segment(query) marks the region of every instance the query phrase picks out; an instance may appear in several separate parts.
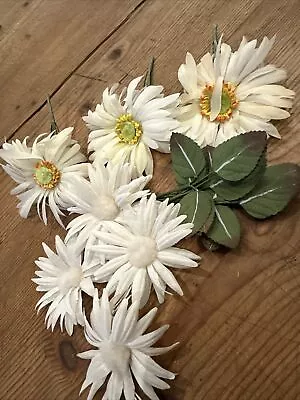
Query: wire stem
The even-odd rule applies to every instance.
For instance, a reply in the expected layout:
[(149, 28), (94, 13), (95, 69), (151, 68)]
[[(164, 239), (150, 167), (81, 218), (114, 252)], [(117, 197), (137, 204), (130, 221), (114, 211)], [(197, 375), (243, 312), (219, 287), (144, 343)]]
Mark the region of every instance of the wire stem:
[(154, 62), (155, 60), (153, 56), (152, 56), (150, 60), (147, 72), (145, 76), (144, 83), (144, 87), (146, 87), (150, 85), (152, 85), (153, 79), (153, 74)]
[(50, 125), (51, 133), (53, 134), (57, 134), (59, 131), (58, 126), (56, 122), (53, 110), (52, 104), (50, 98), (49, 94), (47, 97), (47, 103), (49, 111), (50, 117)]

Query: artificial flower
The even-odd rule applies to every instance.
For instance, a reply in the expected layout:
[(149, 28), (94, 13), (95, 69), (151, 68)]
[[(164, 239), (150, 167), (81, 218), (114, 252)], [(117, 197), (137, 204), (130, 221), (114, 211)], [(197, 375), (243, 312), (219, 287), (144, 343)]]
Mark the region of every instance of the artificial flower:
[(80, 215), (73, 219), (67, 227), (68, 232), (65, 240), (68, 242), (71, 238), (77, 237), (77, 242), (81, 249), (85, 249), (88, 240), (90, 244), (94, 243), (95, 236), (92, 233), (101, 229), (105, 221), (122, 221), (122, 212), (133, 203), (140, 198), (147, 195), (149, 191), (144, 189), (152, 176), (143, 176), (133, 179), (134, 175), (133, 168), (128, 163), (112, 165), (110, 162), (105, 167), (101, 162), (97, 162), (92, 165), (88, 164), (88, 171), (89, 181), (85, 179), (75, 180), (68, 196), (73, 205), (69, 211)]
[(95, 290), (91, 315), (91, 326), (87, 320), (85, 326), (85, 335), (88, 342), (97, 349), (90, 350), (77, 355), (81, 358), (91, 360), (87, 372), (86, 378), (82, 385), (81, 392), (91, 385), (87, 400), (92, 400), (95, 394), (109, 376), (106, 390), (103, 399), (110, 400), (119, 400), (123, 393), (126, 400), (140, 399), (135, 390), (134, 377), (141, 390), (152, 400), (159, 400), (153, 388), (166, 389), (170, 386), (162, 379), (175, 379), (175, 374), (165, 370), (150, 357), (166, 353), (178, 344), (163, 348), (151, 347), (156, 342), (161, 338), (169, 326), (165, 325), (149, 333), (145, 333), (155, 316), (158, 308), (153, 308), (142, 318), (138, 319), (139, 306), (137, 302), (128, 307), (128, 299), (123, 299), (115, 315), (113, 315), (106, 290), (104, 290), (101, 299), (98, 298), (98, 291)]
[(169, 143), (171, 132), (179, 125), (173, 117), (175, 107), (179, 94), (174, 94), (164, 97), (162, 93), (164, 87), (151, 85), (138, 90), (137, 86), (143, 77), (138, 77), (130, 82), (127, 89), (126, 87), (119, 96), (115, 91), (117, 86), (107, 89), (103, 93), (102, 104), (98, 104), (94, 112), (88, 110), (88, 115), (83, 118), (91, 132), (89, 136), (89, 150), (94, 152), (90, 159), (110, 160), (114, 163), (118, 163), (123, 158), (136, 167), (139, 175), (145, 171), (147, 175), (153, 173), (153, 161), (150, 148), (161, 152), (169, 152), (170, 148)]
[(244, 37), (238, 49), (235, 53), (228, 44), (219, 42), (215, 55), (208, 53), (202, 57), (198, 66), (191, 54), (187, 53), (186, 63), (181, 65), (178, 72), (178, 77), (184, 89), (184, 93), (181, 98), (181, 104), (178, 118), (181, 124), (181, 130), (203, 147), (207, 145), (216, 146), (232, 137), (248, 131), (253, 131), (257, 130), (266, 131), (268, 135), (281, 138), (275, 126), (268, 121), (275, 119), (286, 119), (290, 114), (284, 109), (292, 107), (292, 102), (295, 92), (277, 84), (286, 78), (286, 73), (283, 69), (279, 69), (272, 65), (263, 65), (265, 59), (274, 44), (275, 36), (270, 40), (265, 37), (258, 48), (256, 39), (248, 42)]
[(101, 252), (109, 261), (95, 270), (95, 279), (99, 282), (108, 282), (107, 289), (109, 295), (115, 292), (115, 298), (118, 299), (131, 294), (133, 302), (140, 302), (140, 307), (144, 306), (149, 298), (152, 285), (161, 304), (164, 300), (164, 296), (167, 285), (178, 294), (184, 295), (172, 272), (166, 267), (183, 268), (198, 267), (197, 261), (200, 257), (189, 251), (173, 246), (192, 232), (193, 223), (182, 223), (187, 216), (179, 214), (180, 204), (168, 204), (168, 200), (161, 202), (157, 201), (154, 193), (150, 198), (142, 198), (132, 210), (131, 215), (128, 211), (125, 226), (115, 222), (106, 223), (106, 231), (94, 233), (102, 243), (92, 246), (92, 250)]
[(17, 140), (10, 143), (4, 143), (2, 149), (0, 149), (0, 156), (7, 164), (2, 166), (5, 171), (19, 185), (11, 191), (11, 194), (16, 194), (20, 201), (18, 205), (20, 216), (26, 219), (32, 206), (36, 202), (38, 215), (47, 224), (46, 202), (48, 203), (51, 210), (58, 222), (63, 225), (60, 216), (64, 214), (61, 210), (66, 209), (70, 204), (66, 195), (67, 190), (74, 178), (79, 177), (86, 176), (87, 172), (87, 164), (81, 162), (85, 161), (85, 157), (80, 151), (80, 145), (71, 138), (73, 128), (67, 128), (55, 135), (39, 135), (34, 142), (32, 147), (27, 147), (27, 137), (21, 142)]
[(59, 318), (61, 330), (65, 327), (68, 334), (72, 335), (74, 325), (78, 324), (83, 325), (84, 321), (82, 306), (82, 291), (93, 297), (94, 290), (93, 279), (93, 271), (87, 259), (83, 257), (82, 253), (76, 249), (75, 243), (71, 241), (70, 245), (66, 245), (57, 235), (55, 240), (56, 250), (56, 254), (44, 243), (42, 244), (47, 257), (40, 257), (35, 263), (40, 269), (35, 272), (37, 277), (31, 280), (37, 284), (37, 291), (42, 292), (46, 292), (37, 303), (38, 311), (44, 307), (49, 305), (45, 320), (47, 324), (47, 330), (51, 325), (52, 332)]

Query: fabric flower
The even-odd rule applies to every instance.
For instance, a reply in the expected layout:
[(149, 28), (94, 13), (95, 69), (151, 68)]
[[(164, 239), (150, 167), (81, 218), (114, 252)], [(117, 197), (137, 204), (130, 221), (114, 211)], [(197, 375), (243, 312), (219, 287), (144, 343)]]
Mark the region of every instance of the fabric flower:
[(91, 385), (90, 391), (87, 400), (92, 400), (95, 394), (109, 376), (107, 387), (103, 399), (110, 400), (119, 400), (123, 392), (126, 400), (140, 399), (135, 390), (134, 377), (141, 390), (152, 400), (160, 400), (152, 388), (168, 389), (169, 385), (162, 379), (175, 379), (175, 374), (168, 371), (155, 362), (151, 357), (165, 353), (178, 344), (163, 348), (156, 348), (151, 346), (165, 333), (169, 326), (165, 325), (149, 333), (145, 333), (155, 316), (158, 308), (154, 308), (138, 321), (139, 304), (134, 303), (128, 308), (128, 300), (124, 298), (114, 316), (112, 312), (105, 289), (100, 300), (98, 298), (98, 291), (95, 290), (91, 315), (91, 326), (86, 320), (85, 329), (85, 335), (88, 342), (98, 349), (90, 350), (77, 355), (81, 358), (91, 360), (88, 369), (87, 374), (80, 393)]
[(22, 143), (18, 140), (3, 144), (3, 148), (0, 151), (0, 156), (7, 164), (2, 166), (5, 171), (19, 185), (11, 191), (11, 194), (16, 194), (20, 202), (18, 206), (21, 217), (27, 218), (32, 205), (36, 203), (38, 214), (45, 224), (47, 224), (46, 204), (47, 202), (57, 221), (63, 226), (60, 216), (63, 215), (62, 210), (66, 209), (70, 204), (66, 195), (67, 190), (74, 178), (87, 175), (87, 164), (81, 161), (85, 161), (85, 157), (80, 151), (80, 145), (71, 138), (73, 128), (66, 128), (57, 134), (45, 136), (45, 134), (39, 136), (34, 142), (32, 147), (27, 147), (27, 137)]
[(136, 167), (139, 174), (141, 174), (145, 171), (147, 175), (153, 173), (153, 162), (150, 148), (162, 152), (170, 152), (169, 143), (171, 132), (179, 125), (173, 117), (175, 107), (177, 103), (178, 94), (174, 94), (164, 97), (162, 93), (164, 87), (160, 86), (152, 86), (145, 87), (140, 90), (136, 89), (142, 77), (138, 77), (130, 82), (127, 89), (126, 87), (119, 96), (116, 92), (117, 85), (105, 90), (103, 94), (102, 104), (98, 104), (94, 112), (88, 110), (88, 115), (83, 118), (91, 132), (89, 136), (89, 150), (95, 152), (90, 159), (110, 160), (114, 163), (118, 163), (121, 158), (125, 157), (125, 161), (129, 162)]
[(64, 244), (60, 237), (56, 236), (55, 241), (57, 254), (52, 251), (45, 243), (42, 244), (47, 257), (40, 257), (35, 263), (41, 269), (35, 272), (38, 277), (31, 280), (38, 285), (36, 290), (40, 292), (46, 292), (37, 303), (38, 311), (44, 307), (49, 305), (45, 320), (47, 324), (47, 329), (51, 326), (52, 332), (59, 318), (61, 330), (65, 327), (68, 334), (72, 336), (73, 330), (73, 326), (78, 324), (83, 325), (84, 321), (82, 306), (82, 291), (93, 297), (94, 290), (93, 281), (93, 271), (87, 259), (82, 257), (82, 253), (76, 250), (74, 242), (69, 245)]
[(273, 45), (275, 37), (270, 40), (265, 37), (258, 48), (256, 39), (248, 42), (244, 37), (238, 49), (235, 53), (228, 44), (219, 42), (215, 56), (209, 53), (202, 57), (200, 62), (197, 66), (191, 54), (187, 53), (186, 63), (180, 66), (178, 73), (178, 77), (185, 91), (181, 98), (181, 105), (178, 118), (181, 124), (181, 130), (197, 142), (201, 146), (216, 146), (232, 137), (248, 131), (257, 130), (266, 131), (268, 135), (280, 138), (278, 131), (269, 121), (273, 119), (285, 119), (291, 114), (283, 108), (291, 108), (295, 92), (277, 84), (286, 78), (286, 72), (271, 65), (262, 65), (265, 59)]
[(182, 215), (178, 216), (180, 205), (168, 204), (167, 200), (159, 203), (153, 193), (149, 199), (144, 198), (132, 209), (132, 213), (127, 215), (126, 226), (114, 222), (106, 223), (106, 232), (96, 232), (95, 234), (103, 244), (93, 245), (92, 249), (103, 254), (109, 261), (95, 270), (95, 277), (98, 282), (108, 282), (106, 287), (109, 295), (115, 292), (116, 299), (128, 296), (131, 292), (133, 302), (140, 302), (140, 307), (144, 306), (149, 299), (151, 287), (153, 284), (159, 303), (163, 302), (167, 285), (178, 294), (184, 295), (172, 272), (166, 267), (183, 268), (197, 267), (200, 257), (189, 251), (174, 247), (176, 243), (191, 233), (193, 224), (189, 223), (181, 224), (186, 217)]
[(81, 249), (85, 248), (88, 241), (91, 244), (95, 238), (93, 232), (102, 229), (104, 221), (122, 221), (122, 211), (140, 198), (148, 194), (149, 190), (143, 190), (152, 177), (150, 176), (143, 176), (132, 180), (133, 175), (133, 169), (128, 163), (124, 164), (120, 163), (116, 165), (108, 163), (106, 167), (98, 161), (92, 165), (88, 164), (88, 171), (89, 181), (82, 179), (73, 182), (74, 184), (68, 195), (73, 204), (68, 210), (77, 214), (81, 214), (72, 220), (67, 227), (68, 232), (65, 240), (68, 242), (71, 238), (77, 236), (77, 242)]

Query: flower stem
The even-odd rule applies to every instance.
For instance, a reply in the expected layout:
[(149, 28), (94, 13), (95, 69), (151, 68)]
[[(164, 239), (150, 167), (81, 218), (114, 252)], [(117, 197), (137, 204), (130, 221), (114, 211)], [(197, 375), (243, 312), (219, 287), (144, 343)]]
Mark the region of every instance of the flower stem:
[(150, 60), (147, 72), (145, 76), (144, 83), (144, 87), (146, 87), (150, 85), (152, 85), (153, 78), (153, 74), (154, 62), (155, 60), (153, 56), (152, 56)]
[(212, 52), (213, 60), (214, 60), (216, 55), (216, 51), (219, 39), (218, 26), (217, 24), (214, 24), (213, 29), (213, 33), (212, 48)]
[(59, 131), (59, 129), (56, 122), (53, 110), (52, 105), (49, 94), (47, 97), (47, 103), (49, 111), (50, 117), (50, 121), (51, 119), (50, 125), (51, 133), (53, 134), (57, 134)]

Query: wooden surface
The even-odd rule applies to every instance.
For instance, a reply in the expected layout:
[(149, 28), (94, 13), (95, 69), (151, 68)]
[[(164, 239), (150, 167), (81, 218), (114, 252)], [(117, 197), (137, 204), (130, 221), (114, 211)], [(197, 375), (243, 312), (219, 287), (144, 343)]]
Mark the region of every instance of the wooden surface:
[[(60, 128), (75, 125), (77, 137), (85, 148), (88, 133), (80, 117), (98, 101), (103, 88), (116, 81), (126, 82), (145, 71), (150, 55), (156, 56), (154, 82), (164, 84), (168, 93), (178, 91), (177, 70), (188, 49), (197, 59), (209, 49), (212, 23), (218, 23), (228, 42), (236, 47), (244, 33), (249, 38), (277, 35), (277, 40), (268, 60), (288, 70), (287, 87), (300, 92), (299, 67), (300, 9), (299, 0), (272, 1), (268, 0), (65, 0), (0, 0), (0, 84), (1, 139), (31, 137), (48, 130), (49, 123), (45, 103), (46, 93), (53, 94), (53, 104)], [(192, 271), (174, 271), (186, 294), (183, 298), (169, 296), (160, 310), (155, 324), (169, 323), (171, 327), (162, 340), (164, 346), (178, 340), (182, 344), (173, 352), (159, 358), (163, 366), (179, 374), (169, 390), (158, 394), (162, 400), (300, 400), (300, 274), (299, 225), (300, 201), (294, 201), (289, 210), (266, 222), (257, 222), (243, 216), (243, 239), (237, 251), (206, 252), (194, 238), (185, 244), (203, 256), (202, 266)], [(76, 358), (75, 354), (88, 348), (79, 328), (71, 338), (55, 329), (53, 334), (46, 330), (43, 322), (44, 314), (36, 316), (34, 307), (39, 297), (31, 280), (35, 271), (34, 260), (42, 254), (41, 240), (53, 246), (55, 233), (64, 234), (52, 218), (48, 228), (35, 216), (23, 221), (17, 214), (16, 201), (9, 193), (14, 184), (1, 170), (0, 249), (1, 282), (0, 289), (0, 400), (77, 400), (88, 362)], [(300, 163), (300, 102), (298, 96), (290, 119), (278, 124), (284, 139), (271, 142), (269, 157), (271, 162), (291, 161)], [(169, 189), (172, 182), (168, 155), (155, 155), (155, 176), (151, 187), (157, 191)], [(80, 398), (86, 399), (86, 391)]]

